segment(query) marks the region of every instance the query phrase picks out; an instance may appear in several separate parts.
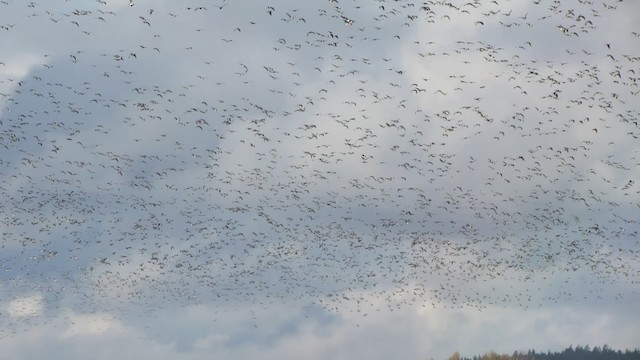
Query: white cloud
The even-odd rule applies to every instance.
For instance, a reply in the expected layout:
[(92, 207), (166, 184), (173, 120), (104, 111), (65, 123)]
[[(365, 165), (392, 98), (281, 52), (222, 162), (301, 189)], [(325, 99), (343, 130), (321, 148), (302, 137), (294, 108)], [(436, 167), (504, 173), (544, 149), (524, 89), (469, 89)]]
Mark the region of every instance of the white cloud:
[(33, 317), (38, 316), (42, 313), (44, 305), (43, 301), (43, 297), (40, 293), (32, 296), (18, 298), (10, 302), (7, 306), (7, 311), (10, 316), (19, 318), (24, 317)]
[(60, 339), (68, 339), (74, 337), (92, 336), (95, 337), (107, 334), (112, 337), (115, 334), (120, 334), (126, 332), (122, 324), (111, 315), (107, 314), (101, 314), (97, 313), (91, 314), (78, 314), (71, 312), (66, 312), (64, 319), (66, 322), (66, 329), (60, 333)]
[(36, 66), (41, 66), (47, 64), (47, 59), (40, 54), (32, 53), (14, 53), (0, 59), (0, 115), (1, 117), (6, 110), (5, 105), (15, 91), (19, 89), (22, 80), (32, 72)]
[[(317, 307), (307, 309), (276, 304), (265, 306), (201, 305), (152, 313), (137, 318), (119, 319), (108, 313), (85, 314), (65, 309), (45, 323), (34, 326), (15, 336), (1, 339), (0, 346), (16, 358), (36, 358), (37, 354), (52, 354), (70, 360), (88, 358), (104, 359), (111, 358), (132, 359), (136, 356), (159, 359), (201, 360), (213, 358), (254, 359), (344, 359), (365, 358), (373, 360), (393, 358), (410, 360), (430, 358), (445, 359), (456, 350), (467, 356), (493, 351), (510, 353), (516, 350), (560, 350), (570, 345), (585, 344), (600, 345), (605, 343), (615, 348), (632, 348), (637, 345), (640, 321), (623, 310), (597, 310), (588, 306), (562, 306), (533, 310), (495, 306), (490, 306), (482, 310), (468, 307), (417, 305), (396, 307), (377, 294), (348, 293), (353, 298), (362, 298), (361, 303), (344, 303), (332, 314)], [(402, 294), (395, 298), (401, 302)]]

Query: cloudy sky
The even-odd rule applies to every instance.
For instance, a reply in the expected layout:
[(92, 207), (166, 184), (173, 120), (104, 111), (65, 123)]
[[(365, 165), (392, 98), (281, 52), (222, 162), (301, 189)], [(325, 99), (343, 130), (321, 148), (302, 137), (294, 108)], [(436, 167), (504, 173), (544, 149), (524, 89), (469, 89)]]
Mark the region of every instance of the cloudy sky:
[(640, 3), (627, 0), (400, 1), (328, 0), (317, 1), (201, 0), (33, 1), (3, 0), (0, 9), (0, 359), (366, 359), (445, 359), (456, 350), (467, 356), (489, 351), (558, 350), (577, 344), (625, 349), (640, 347), (640, 239), (640, 24)]

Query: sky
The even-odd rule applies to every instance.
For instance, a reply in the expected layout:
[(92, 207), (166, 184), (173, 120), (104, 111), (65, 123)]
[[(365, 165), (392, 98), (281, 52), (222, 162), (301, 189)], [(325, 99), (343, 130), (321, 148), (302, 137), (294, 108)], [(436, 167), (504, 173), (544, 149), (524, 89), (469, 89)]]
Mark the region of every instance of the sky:
[(464, 357), (489, 352), (561, 350), (571, 345), (608, 345), (616, 350), (640, 347), (640, 235), (640, 108), (637, 101), (640, 93), (640, 3), (628, 0), (444, 1), (285, 0), (155, 1), (0, 0), (0, 349), (0, 359), (390, 359), (445, 359), (458, 350)]

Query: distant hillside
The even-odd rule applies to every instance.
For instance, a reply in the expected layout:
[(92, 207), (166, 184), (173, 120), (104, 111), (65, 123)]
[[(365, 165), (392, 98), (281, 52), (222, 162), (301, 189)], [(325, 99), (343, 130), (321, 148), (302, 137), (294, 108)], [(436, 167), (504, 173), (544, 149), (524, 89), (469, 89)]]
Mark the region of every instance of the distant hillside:
[(493, 351), (482, 355), (476, 355), (472, 357), (463, 357), (457, 352), (452, 355), (448, 360), (640, 360), (640, 349), (620, 351), (612, 349), (606, 345), (602, 347), (597, 347), (591, 348), (588, 346), (576, 346), (575, 348), (571, 346), (559, 352), (538, 352), (531, 350), (525, 353), (517, 351), (510, 355), (504, 354), (498, 354)]

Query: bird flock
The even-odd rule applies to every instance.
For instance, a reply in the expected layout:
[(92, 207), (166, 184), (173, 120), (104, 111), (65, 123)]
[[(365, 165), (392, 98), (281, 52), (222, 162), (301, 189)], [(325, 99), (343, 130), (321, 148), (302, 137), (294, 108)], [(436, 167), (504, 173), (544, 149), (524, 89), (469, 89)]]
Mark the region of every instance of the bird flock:
[[(0, 1), (0, 310), (4, 334), (66, 308), (124, 313), (130, 309), (149, 311), (193, 304), (269, 304), (287, 302), (316, 303), (334, 311), (348, 303), (366, 312), (372, 298), (383, 299), (392, 309), (404, 306), (503, 306), (537, 307), (550, 302), (611, 301), (638, 291), (640, 238), (640, 25), (616, 20), (639, 7), (632, 1), (613, 0), (459, 1), (242, 1), (128, 1), (30, 1)], [(36, 317), (9, 311), (16, 300), (36, 294), (43, 300)]]

